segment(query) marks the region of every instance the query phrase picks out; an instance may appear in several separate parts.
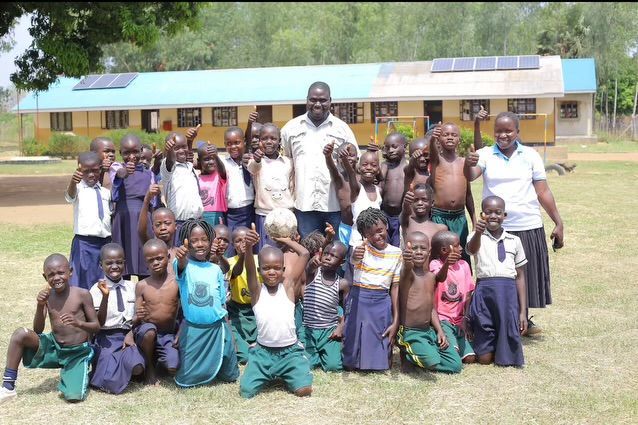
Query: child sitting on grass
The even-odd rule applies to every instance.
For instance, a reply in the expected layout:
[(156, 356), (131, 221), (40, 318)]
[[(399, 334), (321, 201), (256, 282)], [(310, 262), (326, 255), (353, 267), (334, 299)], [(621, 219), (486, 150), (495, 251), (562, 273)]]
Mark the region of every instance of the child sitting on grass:
[[(6, 366), (0, 391), (0, 404), (17, 397), (15, 388), (20, 360), (26, 368), (61, 368), (59, 388), (65, 400), (72, 402), (84, 400), (88, 396), (89, 371), (94, 352), (88, 342), (92, 334), (96, 333), (101, 329), (89, 290), (70, 286), (69, 281), (72, 271), (67, 259), (62, 254), (53, 254), (44, 259), (43, 276), (49, 285), (38, 293), (36, 310), (32, 330), (23, 327), (18, 329), (12, 334), (7, 353)], [(44, 333), (47, 312), (51, 323), (51, 333)]]

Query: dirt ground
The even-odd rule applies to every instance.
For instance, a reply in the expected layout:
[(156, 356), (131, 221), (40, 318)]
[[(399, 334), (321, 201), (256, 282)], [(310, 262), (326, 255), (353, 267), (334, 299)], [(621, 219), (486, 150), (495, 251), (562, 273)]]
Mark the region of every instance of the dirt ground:
[[(0, 223), (23, 224), (51, 224), (55, 223), (68, 224), (73, 224), (73, 207), (65, 202), (64, 195), (70, 177), (66, 176), (0, 176)], [(570, 153), (568, 161), (572, 162), (585, 161), (627, 161), (638, 162), (638, 152), (632, 153)]]

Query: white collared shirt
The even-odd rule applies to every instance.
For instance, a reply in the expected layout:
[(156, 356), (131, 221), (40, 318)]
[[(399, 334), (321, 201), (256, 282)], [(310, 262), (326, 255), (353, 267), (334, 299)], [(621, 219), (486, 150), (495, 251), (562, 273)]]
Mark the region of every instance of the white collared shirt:
[(255, 194), (252, 179), (249, 186), (245, 186), (241, 161), (239, 165), (228, 155), (223, 159), (228, 181), (227, 188), (227, 204), (228, 208), (241, 208), (253, 204), (255, 198)]
[(255, 213), (264, 216), (275, 208), (281, 208), (292, 209), (294, 205), (294, 174), (290, 158), (279, 155), (275, 160), (264, 156), (259, 163), (251, 159), (248, 163), (247, 167), (253, 176), (253, 180), (255, 189)]
[[(354, 145), (359, 156), (359, 151), (354, 134), (348, 124), (333, 115), (329, 114), (327, 119), (317, 127), (312, 122), (306, 113), (289, 121), (281, 130), (281, 138), (284, 154), (292, 159), (295, 173), (295, 208), (301, 211), (335, 212), (340, 210), (335, 188), (330, 176), (323, 153), (323, 148), (334, 140), (336, 149), (346, 142)], [(332, 157), (336, 156), (336, 150)]]
[[(525, 265), (527, 261), (520, 238), (507, 232), (504, 230), (498, 239), (493, 236), (488, 230), (485, 230), (480, 239), (480, 249), (474, 256), (477, 279), (484, 278), (499, 277), (516, 278), (516, 268)], [(502, 263), (498, 258), (498, 249), (497, 245), (499, 240), (503, 240), (506, 256)], [(467, 237), (468, 245), (475, 233), (473, 230)], [(466, 245), (466, 252), (471, 255), (468, 250)]]
[(515, 151), (509, 159), (501, 152), (497, 145), (483, 147), (478, 151), (479, 157), (478, 165), (482, 171), (484, 185), (483, 190), (483, 200), (488, 196), (498, 196), (505, 201), (505, 208), (507, 215), (503, 223), (503, 228), (512, 231), (521, 231), (539, 228), (543, 225), (538, 198), (533, 183), (535, 181), (546, 180), (546, 174), (543, 162), (539, 154), (533, 149), (518, 143)]
[[(135, 311), (135, 283), (131, 281), (122, 279), (116, 283), (106, 277), (104, 278), (110, 291), (108, 301), (106, 319), (102, 329), (131, 329), (132, 321)], [(103, 295), (96, 282), (90, 289), (90, 291), (96, 311), (99, 310)], [(121, 289), (121, 293), (124, 304), (124, 312), (118, 312), (117, 291), (118, 285)]]
[(160, 171), (164, 188), (164, 194), (168, 207), (175, 215), (176, 220), (184, 221), (190, 218), (200, 218), (204, 210), (199, 192), (198, 179), (194, 171), (192, 163), (188, 162), (182, 163), (174, 162), (173, 170), (169, 172), (166, 167), (166, 158), (164, 158), (161, 164)]
[[(76, 194), (75, 198), (71, 198), (67, 191), (65, 194), (65, 200), (69, 203), (73, 203), (74, 217), (74, 234), (82, 236), (91, 236), (105, 238), (111, 236), (111, 216), (112, 212), (111, 201), (111, 194), (110, 190), (103, 187), (97, 182), (93, 188), (89, 186), (82, 180), (76, 185)], [(99, 219), (99, 210), (96, 191), (96, 187), (98, 188), (102, 202), (103, 214), (103, 218)]]

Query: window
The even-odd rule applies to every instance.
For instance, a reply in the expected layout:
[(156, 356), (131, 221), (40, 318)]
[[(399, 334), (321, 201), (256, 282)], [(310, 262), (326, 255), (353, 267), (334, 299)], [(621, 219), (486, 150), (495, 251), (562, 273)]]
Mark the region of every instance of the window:
[[(490, 101), (487, 99), (475, 99), (471, 100), (462, 100), (460, 103), (460, 119), (463, 121), (473, 121), (476, 114), (480, 111), (480, 107), (483, 106), (486, 110), (490, 111)], [(486, 119), (489, 120), (489, 117)]]
[(297, 117), (303, 115), (307, 112), (306, 106), (305, 102), (304, 104), (296, 104), (292, 105), (293, 109), (293, 117)]
[(159, 130), (159, 110), (142, 110), (142, 129), (148, 133), (157, 133)]
[(178, 121), (178, 127), (187, 128), (194, 127), (201, 123), (201, 108), (183, 108), (177, 109)]
[(525, 115), (528, 114), (536, 114), (536, 99), (532, 98), (522, 98), (520, 99), (508, 99), (508, 111), (518, 114), (520, 120), (531, 120), (536, 119), (536, 115)]
[(560, 118), (578, 118), (578, 102), (573, 101), (571, 102), (561, 102), (560, 107)]
[(56, 112), (54, 113), (50, 113), (50, 127), (52, 131), (73, 131), (72, 118), (72, 112)]
[[(372, 122), (375, 122), (375, 118), (390, 117), (394, 117), (398, 116), (398, 102), (375, 102), (371, 104), (372, 108)], [(379, 120), (382, 122), (386, 122), (388, 120)]]
[(104, 111), (102, 121), (102, 128), (109, 129), (121, 129), (128, 128), (129, 122), (129, 117), (128, 110), (119, 110), (115, 111)]
[(213, 117), (213, 126), (220, 127), (237, 126), (237, 107), (217, 107), (212, 109)]
[(340, 103), (336, 104), (331, 104), (331, 110), (332, 114), (339, 118), (348, 124), (355, 124), (364, 122), (363, 113), (364, 115), (364, 108), (363, 103)]

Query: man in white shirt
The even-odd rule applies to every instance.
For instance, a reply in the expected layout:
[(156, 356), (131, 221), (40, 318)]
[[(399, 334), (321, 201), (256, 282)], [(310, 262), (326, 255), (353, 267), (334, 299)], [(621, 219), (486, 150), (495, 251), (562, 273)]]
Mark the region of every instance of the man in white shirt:
[(340, 147), (347, 143), (354, 145), (359, 155), (356, 139), (348, 124), (330, 113), (331, 99), (329, 86), (323, 82), (315, 82), (309, 88), (307, 96), (306, 113), (289, 121), (281, 130), (281, 139), (285, 155), (292, 159), (295, 176), (295, 212), (298, 222), (298, 230), (302, 238), (315, 230), (323, 231), (326, 221), (337, 230), (340, 220), (340, 210), (335, 188), (323, 157), (323, 148), (330, 143), (335, 142), (335, 156)]

